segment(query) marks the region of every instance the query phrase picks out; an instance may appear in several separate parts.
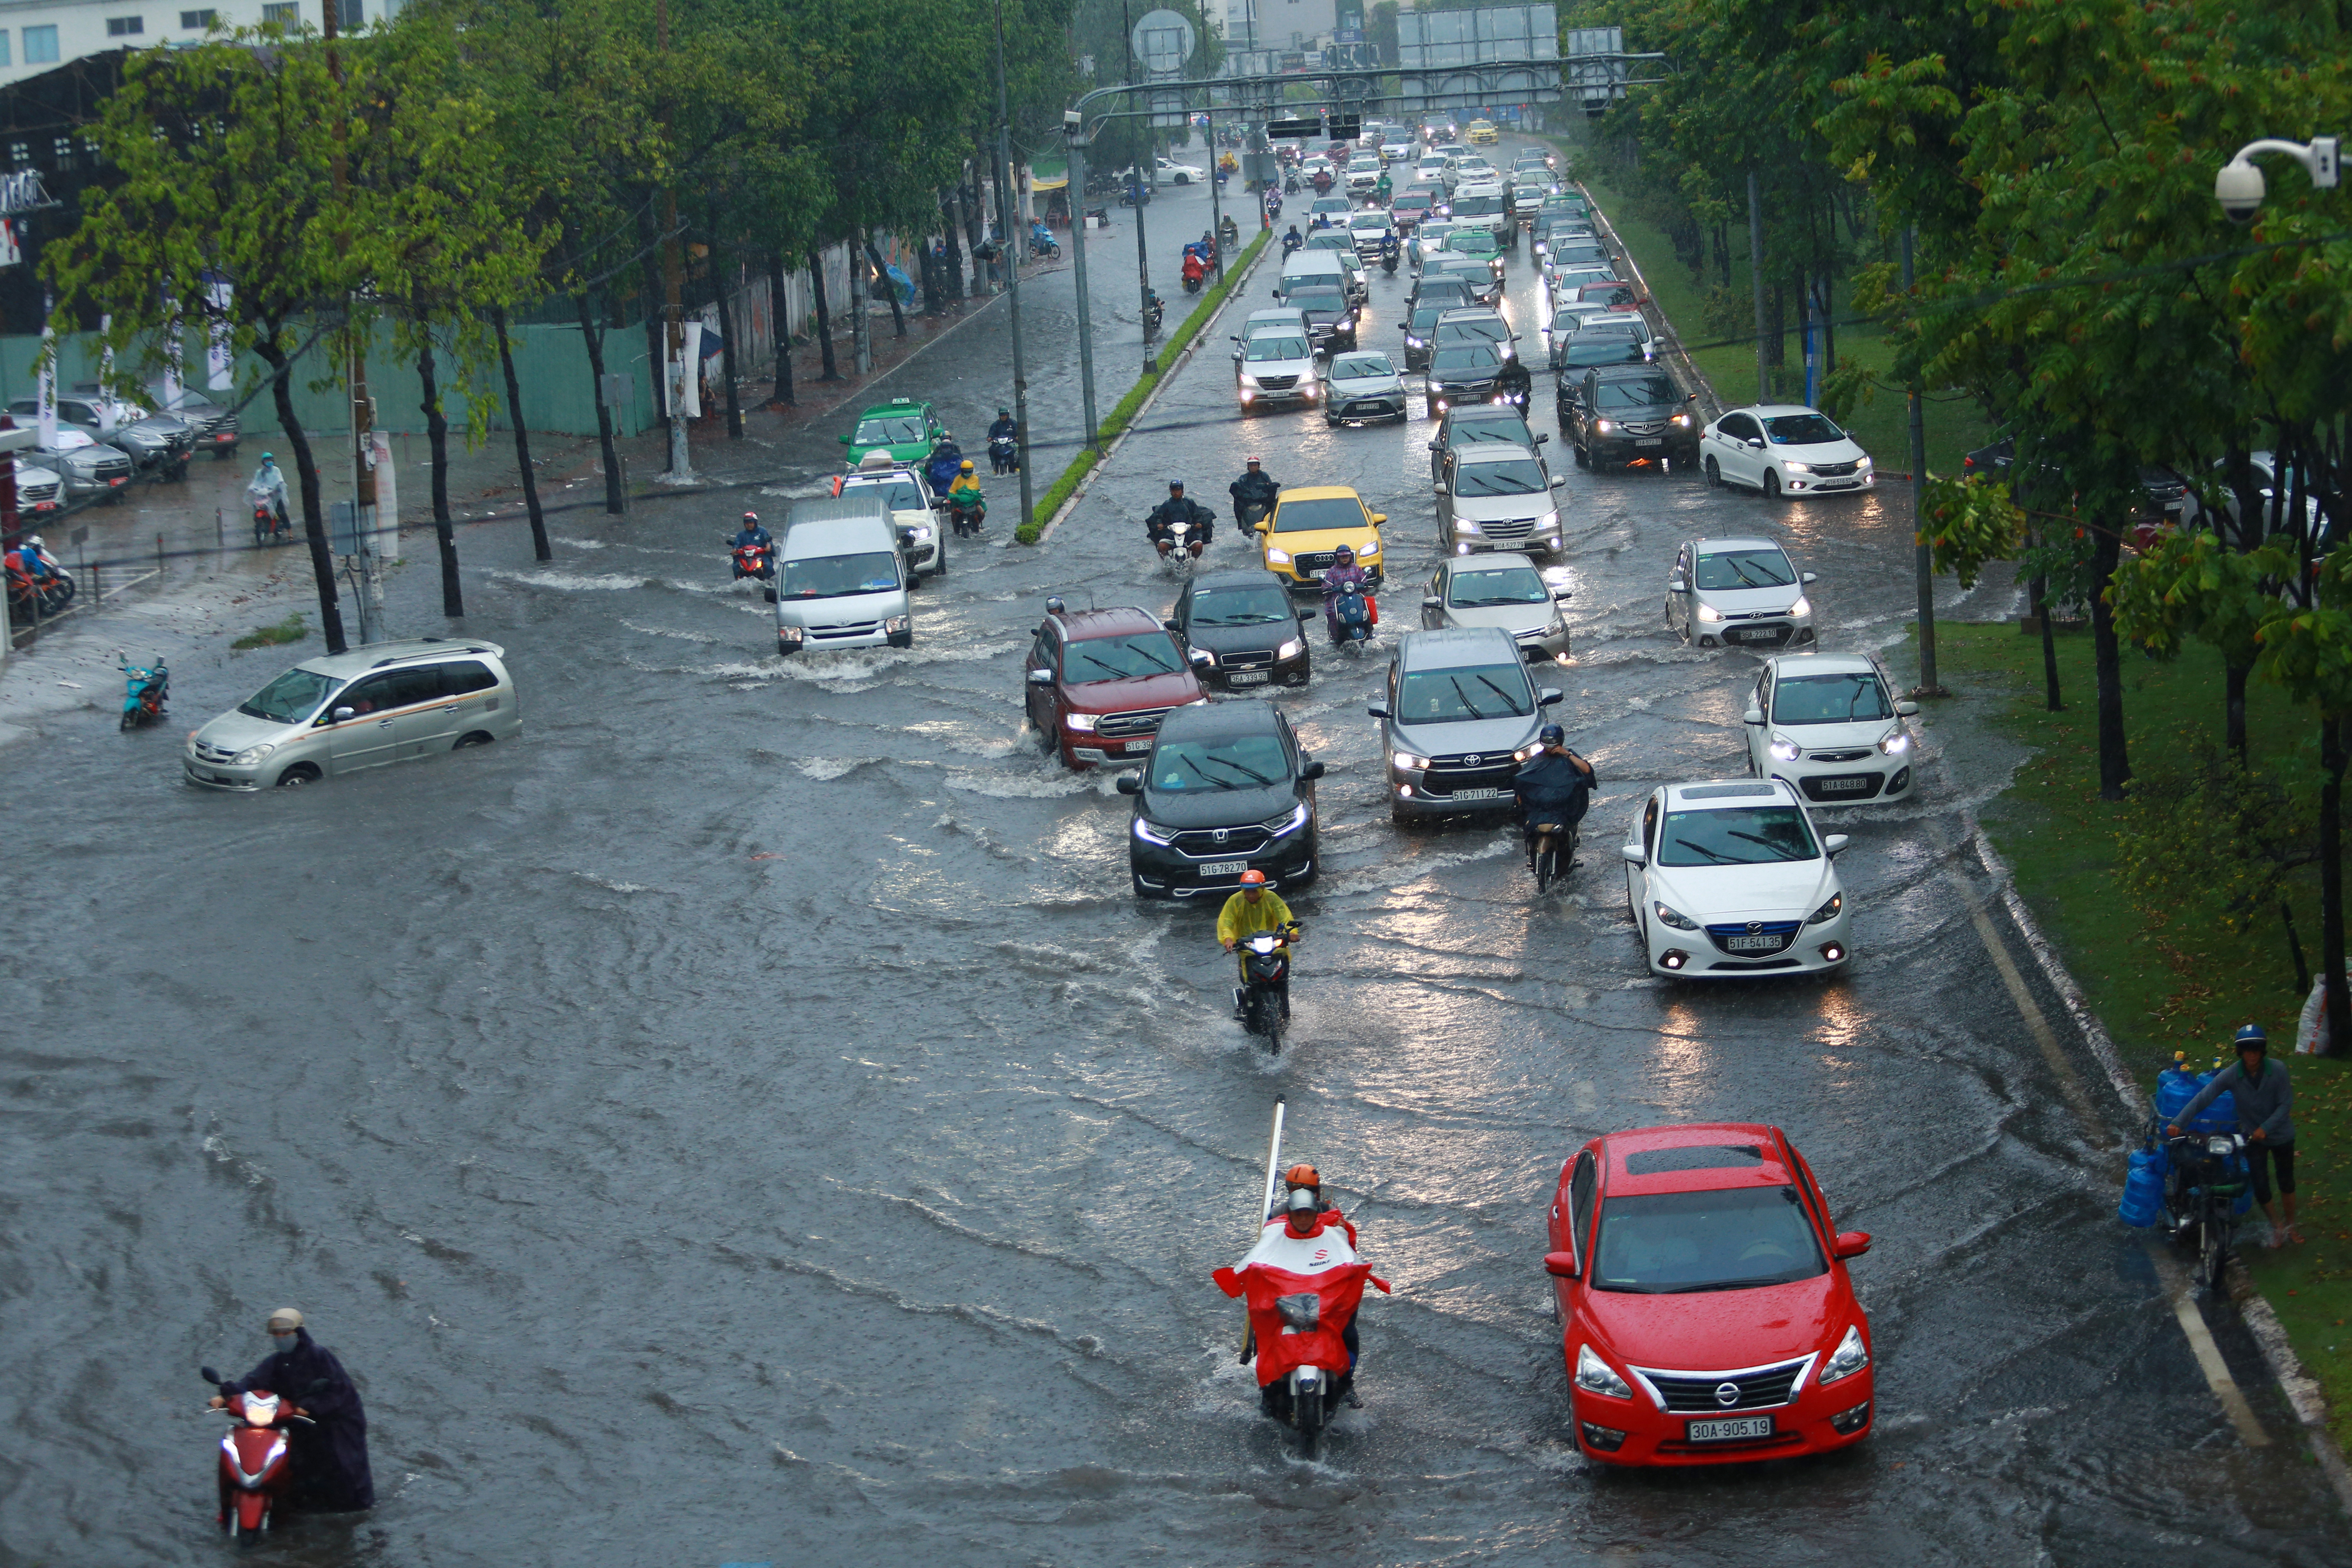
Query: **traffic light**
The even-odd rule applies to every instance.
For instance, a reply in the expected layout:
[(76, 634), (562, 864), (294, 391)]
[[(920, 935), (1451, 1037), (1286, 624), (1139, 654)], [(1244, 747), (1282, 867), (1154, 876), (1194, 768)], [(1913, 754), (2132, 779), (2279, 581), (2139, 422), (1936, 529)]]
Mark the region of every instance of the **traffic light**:
[(1361, 134), (1361, 118), (1360, 114), (1333, 114), (1328, 121), (1329, 138), (1334, 142), (1358, 140)]

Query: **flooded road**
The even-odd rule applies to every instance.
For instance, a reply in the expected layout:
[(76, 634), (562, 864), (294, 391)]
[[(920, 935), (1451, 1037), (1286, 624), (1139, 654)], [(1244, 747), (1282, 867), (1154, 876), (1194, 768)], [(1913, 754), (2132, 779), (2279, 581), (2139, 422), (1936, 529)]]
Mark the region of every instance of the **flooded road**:
[[(1679, 476), (1569, 474), (1575, 653), (1560, 718), (1603, 782), (1568, 894), (1535, 901), (1508, 825), (1397, 830), (1387, 819), (1370, 699), (1385, 661), (1318, 653), (1313, 683), (1273, 697), (1321, 759), (1323, 880), (1304, 896), (1295, 1035), (1271, 1060), (1231, 1023), (1210, 910), (1139, 908), (1127, 892), (1125, 800), (1044, 757), (1024, 726), (1020, 663), (1046, 594), (1166, 613), (1177, 583), (1145, 550), (1139, 519), (1178, 476), (1219, 510), (1248, 451), (1286, 484), (1352, 483), (1390, 517), (1385, 651), (1436, 562), (1423, 422), (1328, 433), (1314, 414), (1236, 418), (1226, 360), (1204, 351), (1044, 548), (971, 547), (919, 597), (913, 649), (776, 659), (767, 607), (725, 582), (730, 497), (653, 501), (625, 522), (572, 515), (543, 566), (520, 535), (469, 537), (468, 633), (506, 646), (524, 701), (520, 742), (252, 799), (200, 795), (178, 783), (178, 729), (126, 737), (97, 723), (5, 754), (16, 880), (0, 1111), (10, 1480), (0, 1499), (0, 1563), (205, 1563), (218, 1558), (199, 1363), (251, 1365), (268, 1308), (297, 1303), (365, 1389), (380, 1506), (362, 1521), (300, 1521), (262, 1555), (291, 1563), (476, 1564), (1484, 1563), (2333, 1563), (2352, 1561), (2344, 1522), (2234, 1319), (2208, 1314), (2272, 1446), (2247, 1447), (2210, 1394), (2139, 1239), (2115, 1222), (2116, 1102), (1996, 906), (1998, 931), (2090, 1089), (2086, 1120), (2026, 1031), (1968, 911), (1988, 890), (1959, 816), (2003, 780), (1928, 745), (1916, 802), (1838, 814), (1859, 957), (1838, 979), (1667, 987), (1643, 974), (1613, 851), (1633, 805), (1656, 782), (1743, 772), (1738, 721), (1756, 662), (1671, 640), (1660, 607), (1674, 545), (1712, 532), (1780, 536), (1809, 570), (1828, 647), (1898, 645), (1910, 605), (1911, 530), (1901, 493), (1777, 508)], [(1843, 1226), (1877, 1237), (1853, 1271), (1874, 1329), (1880, 1413), (1874, 1439), (1832, 1459), (1656, 1477), (1600, 1472), (1577, 1456), (1542, 1256), (1545, 1205), (1561, 1160), (1601, 1131), (1698, 1118), (1774, 1121), (1807, 1152)], [(1318, 1163), (1396, 1294), (1365, 1309), (1362, 1390), (1316, 1466), (1292, 1459), (1233, 1353), (1240, 1317), (1208, 1276), (1245, 1249), (1274, 1097), (1290, 1097), (1290, 1156)], [(175, 669), (185, 724), (233, 705), (285, 662), (268, 649)], [(394, 584), (395, 625), (437, 632), (430, 571)], [(1377, 279), (1364, 343), (1393, 351), (1405, 280)], [(832, 460), (820, 432), (778, 485), (805, 494)], [(1534, 290), (1522, 250), (1511, 290), (1531, 347)], [(2000, 613), (1991, 587), (1946, 613)], [(1222, 521), (1213, 560), (1246, 556)]]

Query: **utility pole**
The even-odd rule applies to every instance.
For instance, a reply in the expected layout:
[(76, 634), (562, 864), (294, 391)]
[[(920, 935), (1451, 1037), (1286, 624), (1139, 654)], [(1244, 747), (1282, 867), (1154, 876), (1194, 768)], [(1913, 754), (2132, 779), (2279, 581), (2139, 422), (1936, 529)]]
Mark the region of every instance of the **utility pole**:
[[(664, 291), (665, 406), (669, 426), (669, 473), (679, 481), (691, 477), (690, 453), (683, 402), (694, 369), (685, 364), (681, 259), (677, 241), (677, 205), (674, 185), (666, 181), (662, 195), (662, 261)], [(656, 52), (667, 56), (669, 49), (669, 0), (656, 0)], [(660, 119), (666, 134), (670, 126), (667, 102), (663, 103)]]
[[(1937, 656), (1932, 550), (1922, 536), (1915, 550), (1916, 599), (1920, 665), (1920, 684), (1914, 696), (1948, 696), (1939, 682)], [(1920, 531), (1924, 523), (1926, 479), (1923, 400), (1918, 384), (1914, 380), (1908, 394), (1909, 433), (1915, 531)], [(1916, 226), (1905, 229), (1902, 240), (1902, 279), (1906, 294), (1914, 288)]]
[(1072, 110), (1065, 118), (1065, 130), (1070, 151), (1070, 179), (1077, 196), (1078, 218), (1073, 240), (1077, 310), (1077, 327), (1084, 431), (1087, 447), (1100, 454), (1092, 359), (1092, 337), (1087, 261), (1087, 221), (1086, 157), (1089, 138), (1079, 132), (1083, 119)]
[(1763, 232), (1759, 176), (1751, 167), (1747, 178), (1750, 247), (1750, 264), (1755, 330), (1755, 346), (1758, 381), (1756, 400), (1759, 405), (1769, 401), (1766, 332), (1766, 310), (1763, 273)]
[[(353, 485), (352, 509), (353, 563), (358, 583), (359, 640), (362, 645), (376, 640), (382, 630), (383, 600), (378, 552), (375, 548), (376, 486), (371, 449), (373, 401), (369, 390), (363, 342), (356, 331), (350, 331), (347, 373), (351, 401)], [(323, 33), (331, 77), (340, 87), (344, 79), (337, 46), (341, 0), (322, 0)], [(333, 132), (332, 183), (339, 202), (349, 194), (345, 118), (338, 114)]]
[(995, 0), (995, 48), (999, 104), (999, 175), (1000, 250), (1007, 268), (1014, 386), (1014, 411), (1019, 436), (1018, 474), (1022, 527), (1027, 529), (1034, 521), (1031, 464), (1031, 428), (1027, 409), (1019, 284), (1019, 252), (1026, 244), (1025, 233), (1017, 246), (1013, 236), (1010, 181), (1012, 171), (1008, 90), (1005, 66), (1002, 0)]
[[(1149, 280), (1148, 247), (1146, 235), (1145, 207), (1150, 187), (1144, 183), (1140, 163), (1138, 164), (1133, 187), (1139, 259), (1139, 310), (1148, 315), (1151, 291)], [(1159, 371), (1155, 338), (1147, 336), (1144, 341), (1143, 372), (1149, 375)], [(1150, 156), (1148, 150), (1142, 156)]]
[(1204, 111), (1208, 141), (1209, 163), (1208, 175), (1213, 205), (1213, 232), (1216, 240), (1216, 257), (1217, 282), (1223, 284), (1225, 277), (1226, 255), (1221, 204), (1220, 154), (1215, 141), (1213, 109)]

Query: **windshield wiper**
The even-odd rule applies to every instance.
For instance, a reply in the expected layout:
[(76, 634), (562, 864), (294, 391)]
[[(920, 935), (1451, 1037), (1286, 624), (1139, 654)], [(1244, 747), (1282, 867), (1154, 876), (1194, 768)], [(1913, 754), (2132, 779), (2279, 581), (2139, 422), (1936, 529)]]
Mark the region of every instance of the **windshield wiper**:
[(1204, 763), (1213, 763), (1220, 766), (1229, 767), (1244, 774), (1263, 785), (1270, 784), (1274, 782), (1272, 778), (1232, 759), (1213, 755), (1201, 759)]
[(1190, 757), (1180, 755), (1178, 759), (1205, 780), (1222, 790), (1234, 790), (1239, 785), (1202, 771), (1202, 763)]
[(1794, 1279), (1807, 1276), (1780, 1274), (1777, 1275), (1702, 1282), (1655, 1288), (1655, 1293), (1674, 1294), (1760, 1287), (1790, 1282)]
[(1482, 720), (1486, 716), (1471, 702), (1460, 683), (1458, 677), (1449, 677), (1449, 680), (1457, 693), (1457, 698), (1465, 708), (1468, 710), (1474, 719)]
[(1784, 859), (1796, 858), (1789, 854), (1787, 846), (1776, 843), (1762, 837), (1737, 830), (1730, 830), (1728, 836), (1752, 842), (1775, 853), (1776, 858)]
[(1517, 700), (1513, 695), (1498, 686), (1490, 679), (1482, 674), (1477, 679), (1502, 698), (1508, 711), (1515, 713), (1519, 711), (1517, 707)]
[(1706, 856), (1717, 864), (1737, 864), (1743, 865), (1751, 863), (1726, 856), (1709, 847), (1678, 837), (1673, 841), (1677, 845)]
[(1086, 661), (1108, 672), (1111, 678), (1121, 679), (1133, 678), (1129, 672), (1113, 666), (1091, 655), (1081, 651), (1077, 656)]
[(1760, 583), (1750, 577), (1742, 563), (1735, 557), (1727, 557), (1724, 558), (1745, 584), (1751, 587), (1759, 587), (1775, 584)]

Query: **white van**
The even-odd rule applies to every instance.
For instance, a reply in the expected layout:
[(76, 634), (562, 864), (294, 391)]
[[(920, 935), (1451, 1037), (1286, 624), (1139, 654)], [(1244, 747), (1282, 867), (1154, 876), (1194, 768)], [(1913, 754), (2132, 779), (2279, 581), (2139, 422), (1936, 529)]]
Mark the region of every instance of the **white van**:
[(790, 510), (785, 531), (777, 545), (776, 626), (780, 655), (827, 648), (912, 646), (912, 631), (908, 574), (884, 495), (871, 489), (849, 491), (841, 497), (796, 501)]

